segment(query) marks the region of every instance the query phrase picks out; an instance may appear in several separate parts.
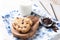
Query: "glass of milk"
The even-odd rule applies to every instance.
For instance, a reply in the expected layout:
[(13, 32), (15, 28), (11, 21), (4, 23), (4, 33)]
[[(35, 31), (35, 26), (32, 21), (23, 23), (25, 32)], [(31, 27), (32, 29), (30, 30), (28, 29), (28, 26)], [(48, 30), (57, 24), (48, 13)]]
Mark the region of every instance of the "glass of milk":
[(23, 16), (27, 16), (31, 14), (32, 10), (32, 1), (28, 0), (21, 0), (20, 3), (20, 7), (21, 15)]

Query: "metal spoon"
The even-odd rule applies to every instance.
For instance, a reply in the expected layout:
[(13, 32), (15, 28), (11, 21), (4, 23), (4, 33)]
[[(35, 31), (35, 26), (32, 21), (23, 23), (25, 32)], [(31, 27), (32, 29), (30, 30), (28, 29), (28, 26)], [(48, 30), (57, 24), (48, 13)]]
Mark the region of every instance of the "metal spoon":
[(54, 14), (55, 17), (58, 22), (58, 19), (55, 12), (53, 7), (51, 3), (50, 4), (50, 5)]

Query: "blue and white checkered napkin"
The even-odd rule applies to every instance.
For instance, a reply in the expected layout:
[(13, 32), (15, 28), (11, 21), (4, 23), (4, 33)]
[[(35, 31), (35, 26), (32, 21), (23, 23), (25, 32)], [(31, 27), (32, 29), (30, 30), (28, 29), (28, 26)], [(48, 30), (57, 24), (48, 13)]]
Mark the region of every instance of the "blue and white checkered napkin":
[[(31, 11), (36, 12), (34, 13), (41, 15), (39, 16), (44, 16), (49, 17), (55, 21), (56, 22), (57, 22), (57, 27), (59, 27), (59, 30), (56, 32), (55, 32), (51, 29), (47, 29), (42, 26), (39, 26), (43, 28), (39, 28), (35, 35), (34, 34), (33, 38), (29, 38), (29, 40), (49, 40), (55, 36), (53, 35), (59, 34), (60, 32), (59, 33), (60, 29), (60, 22), (57, 21), (56, 21), (54, 17), (52, 17), (44, 10), (42, 8), (40, 9), (37, 4), (34, 4), (33, 6), (33, 10)], [(11, 32), (11, 24), (12, 20), (10, 19), (13, 19), (15, 17), (21, 17), (19, 10), (13, 10), (9, 12), (2, 15), (1, 15), (3, 23), (2, 21), (2, 29), (4, 30), (1, 31), (5, 31), (1, 33), (2, 35), (2, 37), (0, 36), (1, 37), (0, 40), (21, 40), (15, 37), (14, 38)], [(4, 25), (3, 26), (3, 24), (4, 24)], [(4, 28), (5, 29), (3, 29), (3, 28)]]

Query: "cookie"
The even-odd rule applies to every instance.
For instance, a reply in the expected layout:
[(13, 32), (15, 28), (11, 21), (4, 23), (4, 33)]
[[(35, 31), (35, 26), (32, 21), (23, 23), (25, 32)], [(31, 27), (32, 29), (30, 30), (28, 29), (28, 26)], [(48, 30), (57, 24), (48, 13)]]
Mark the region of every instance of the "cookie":
[(31, 19), (29, 18), (25, 18), (27, 17), (23, 18), (15, 18), (13, 24), (12, 25), (18, 32), (25, 33), (29, 31), (31, 27), (31, 26), (33, 23)]
[[(29, 25), (32, 25), (30, 26), (30, 30), (27, 32), (24, 33), (25, 30), (23, 31), (23, 33), (18, 32), (17, 30), (15, 30), (15, 25), (14, 25), (15, 22), (15, 20), (14, 23), (12, 24), (13, 27), (11, 29), (13, 35), (18, 38), (21, 38), (22, 39), (30, 38), (33, 37), (33, 35), (34, 35), (39, 27), (39, 17), (36, 16), (28, 16), (27, 18), (21, 18), (24, 19), (24, 22), (26, 22), (27, 21)], [(27, 20), (31, 20), (31, 22), (26, 20)], [(19, 18), (19, 19), (21, 19)], [(16, 19), (15, 19), (16, 20)], [(26, 19), (27, 19), (27, 20)], [(18, 22), (19, 23), (19, 22)], [(13, 28), (14, 27), (14, 28)], [(21, 31), (21, 30), (20, 31)]]

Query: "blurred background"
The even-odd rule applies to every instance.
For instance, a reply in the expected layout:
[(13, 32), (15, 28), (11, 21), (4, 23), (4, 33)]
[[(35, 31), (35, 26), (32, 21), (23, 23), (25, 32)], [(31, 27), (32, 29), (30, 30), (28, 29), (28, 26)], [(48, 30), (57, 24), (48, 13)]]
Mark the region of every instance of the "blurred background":
[[(19, 7), (20, 0), (0, 0), (0, 15), (1, 15), (6, 12), (8, 12), (15, 9), (15, 10), (20, 8)], [(43, 4), (45, 7), (53, 17), (54, 15), (52, 9), (50, 5), (50, 2), (52, 4), (55, 12), (58, 19), (59, 21), (60, 19), (60, 1), (59, 0), (55, 1), (57, 0), (40, 0)], [(37, 2), (36, 0), (32, 0), (32, 1), (36, 1)]]

